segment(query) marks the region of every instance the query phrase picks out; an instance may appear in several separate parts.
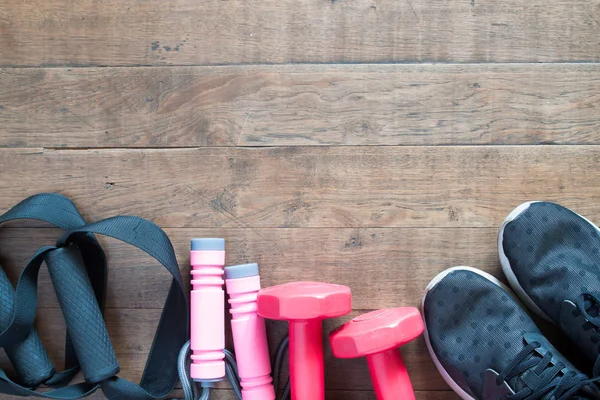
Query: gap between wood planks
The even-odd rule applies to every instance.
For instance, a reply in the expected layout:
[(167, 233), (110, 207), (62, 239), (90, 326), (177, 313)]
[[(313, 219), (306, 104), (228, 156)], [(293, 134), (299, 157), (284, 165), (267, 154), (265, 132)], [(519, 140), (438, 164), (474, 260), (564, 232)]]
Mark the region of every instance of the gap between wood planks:
[(22, 65), (0, 64), (0, 75), (3, 70), (20, 69), (114, 69), (145, 68), (161, 69), (178, 68), (192, 68), (196, 67), (207, 68), (246, 67), (261, 67), (304, 66), (366, 66), (370, 65), (377, 66), (411, 66), (416, 65), (420, 66), (437, 65), (481, 66), (490, 65), (502, 67), (503, 65), (508, 66), (521, 65), (519, 66), (536, 65), (594, 65), (600, 64), (599, 61), (578, 60), (564, 61), (566, 60), (536, 62), (522, 61), (505, 61), (501, 62), (485, 61), (478, 62), (466, 61), (453, 61), (417, 60), (415, 61), (407, 61), (395, 62), (391, 61), (345, 62), (295, 62), (273, 63), (262, 62), (258, 63), (228, 63), (206, 64), (168, 64), (170, 65), (158, 64), (107, 65), (97, 64), (56, 64)]
[(571, 147), (576, 146), (595, 147), (600, 146), (600, 144), (586, 144), (568, 143), (564, 144), (552, 143), (540, 143), (536, 144), (474, 144), (470, 145), (460, 144), (444, 144), (432, 145), (410, 144), (401, 145), (389, 144), (368, 144), (346, 145), (285, 145), (277, 146), (273, 145), (263, 146), (250, 145), (212, 146), (194, 146), (162, 147), (129, 147), (123, 146), (101, 147), (52, 147), (50, 146), (41, 148), (33, 147), (0, 147), (0, 151), (12, 149), (39, 149), (40, 154), (46, 151), (54, 151), (58, 152), (65, 151), (100, 151), (123, 150), (161, 151), (166, 150), (170, 151), (199, 149), (208, 148), (217, 149), (224, 148), (228, 149), (237, 147), (250, 150), (257, 150), (283, 148), (324, 148), (347, 147), (426, 147), (430, 148), (445, 147), (477, 147), (481, 148), (486, 147), (501, 147), (554, 146), (558, 147), (560, 146)]

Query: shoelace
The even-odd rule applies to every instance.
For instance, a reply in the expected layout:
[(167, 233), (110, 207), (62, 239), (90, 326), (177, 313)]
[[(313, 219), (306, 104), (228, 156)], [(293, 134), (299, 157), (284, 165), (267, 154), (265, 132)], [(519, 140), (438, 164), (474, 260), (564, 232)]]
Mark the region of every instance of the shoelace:
[(565, 372), (562, 376), (558, 376), (566, 366), (559, 362), (552, 366), (552, 353), (548, 351), (541, 358), (535, 354), (536, 350), (542, 345), (537, 342), (532, 342), (525, 347), (499, 375), (496, 383), (500, 385), (504, 381), (508, 381), (513, 378), (519, 376), (526, 371), (531, 369), (540, 379), (538, 386), (534, 389), (526, 387), (507, 398), (509, 400), (530, 400), (541, 399), (552, 392), (552, 398), (558, 400), (565, 400), (570, 398), (576, 394), (583, 388), (593, 383), (600, 381), (600, 377), (590, 379), (586, 375), (570, 371)]
[[(211, 389), (211, 384), (204, 385), (203, 383), (201, 393), (195, 381), (191, 380), (189, 371), (190, 367), (190, 342), (188, 341), (180, 351), (178, 359), (178, 371), (181, 382), (185, 400), (209, 400)], [(242, 400), (242, 396), (240, 380), (236, 361), (233, 353), (226, 349), (224, 350), (225, 360), (226, 374), (237, 399)], [(283, 365), (283, 360), (287, 352), (289, 345), (289, 337), (285, 337), (279, 345), (276, 354), (273, 373), (275, 394), (279, 387), (281, 369)], [(288, 378), (280, 400), (290, 400), (290, 382)], [(171, 399), (174, 400), (182, 400), (180, 399)]]
[[(582, 293), (577, 300), (577, 306), (579, 310), (584, 316), (588, 322), (584, 323), (582, 327), (584, 330), (595, 329), (600, 334), (600, 299), (589, 293)], [(600, 376), (600, 354), (595, 362), (593, 370), (594, 376)]]

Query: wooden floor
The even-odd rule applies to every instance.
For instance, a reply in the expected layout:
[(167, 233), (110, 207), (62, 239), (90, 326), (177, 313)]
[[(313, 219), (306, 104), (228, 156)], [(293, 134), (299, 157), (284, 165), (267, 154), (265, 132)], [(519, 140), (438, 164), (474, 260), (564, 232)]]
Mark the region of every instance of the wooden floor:
[[(228, 263), (259, 262), (265, 286), (302, 279), (331, 281), (352, 286), (355, 311), (348, 317), (326, 323), (327, 330), (369, 309), (418, 304), (425, 286), (436, 273), (455, 265), (473, 265), (501, 277), (495, 243), (498, 226), (511, 209), (525, 200), (541, 199), (559, 202), (594, 220), (600, 220), (600, 0), (273, 0), (250, 1), (228, 0), (78, 0), (0, 0), (0, 210), (4, 210), (31, 194), (52, 190), (71, 196), (89, 222), (118, 214), (138, 214), (163, 226), (174, 242), (183, 274), (188, 277), (189, 241), (191, 237), (222, 236), (227, 239)], [(110, 263), (107, 323), (124, 377), (136, 380), (140, 377), (169, 284), (168, 274), (143, 254), (113, 240), (103, 239)], [(51, 243), (61, 232), (31, 223), (27, 226), (10, 224), (0, 230), (1, 261), (13, 279), (37, 246)], [(375, 399), (364, 360), (338, 361), (327, 351), (327, 399), (360, 400)], [(402, 349), (420, 400), (457, 399), (435, 370), (421, 338)], [(56, 363), (61, 367), (64, 325), (46, 272), (40, 279), (41, 299), (37, 327)], [(268, 323), (273, 345), (286, 333), (284, 324)], [(235, 398), (223, 384), (218, 399)]]

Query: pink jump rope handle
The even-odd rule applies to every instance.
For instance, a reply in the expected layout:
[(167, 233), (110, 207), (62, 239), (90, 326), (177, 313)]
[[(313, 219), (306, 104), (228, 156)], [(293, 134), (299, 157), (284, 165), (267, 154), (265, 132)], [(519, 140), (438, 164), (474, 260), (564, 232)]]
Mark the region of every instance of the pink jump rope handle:
[(261, 288), (258, 264), (244, 264), (225, 268), (226, 287), (230, 298), (230, 312), (232, 316), (231, 324), (235, 350), (242, 390), (243, 400), (275, 400), (274, 388), (272, 384), (271, 369), (267, 339), (264, 319), (257, 314), (257, 305), (256, 301), (258, 292)]
[(225, 263), (224, 239), (192, 239), (190, 258), (192, 280), (191, 303), (191, 347), (192, 351), (190, 373), (191, 377), (194, 381), (210, 383), (222, 380), (225, 375), (224, 349), (225, 345), (224, 315), (225, 311), (225, 299), (223, 287), (223, 267)]

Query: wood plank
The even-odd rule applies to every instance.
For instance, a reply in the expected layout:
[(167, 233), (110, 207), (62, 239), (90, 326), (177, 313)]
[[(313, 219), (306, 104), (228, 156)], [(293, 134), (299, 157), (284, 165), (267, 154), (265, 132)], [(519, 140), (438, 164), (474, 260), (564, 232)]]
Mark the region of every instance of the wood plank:
[[(166, 230), (174, 243), (184, 277), (188, 276), (188, 253), (190, 237), (215, 235), (227, 238), (228, 264), (253, 261), (259, 261), (264, 286), (295, 280), (320, 280), (347, 284), (352, 288), (354, 310), (349, 316), (325, 322), (326, 333), (347, 320), (371, 309), (404, 305), (418, 305), (425, 286), (437, 272), (457, 264), (483, 265), (484, 269), (501, 276), (495, 254), (495, 229), (450, 228), (296, 229), (253, 229), (240, 228), (200, 229), (173, 228)], [(146, 255), (114, 240), (101, 239), (109, 257), (108, 308), (106, 312), (107, 327), (122, 367), (122, 376), (137, 381), (141, 375), (170, 281), (166, 272)], [(0, 230), (1, 261), (10, 277), (16, 278), (22, 265), (37, 246), (52, 243), (60, 234), (60, 230), (47, 228), (19, 228), (5, 227)], [(56, 365), (62, 365), (64, 323), (46, 271), (42, 269), (42, 275), (39, 282), (40, 304), (36, 325)], [(327, 387), (333, 389), (371, 390), (365, 360), (337, 360), (328, 352), (326, 358), (329, 370), (334, 372), (327, 375)], [(443, 390), (447, 388), (432, 365), (423, 341), (419, 339), (403, 348), (403, 353), (417, 390)], [(268, 321), (270, 347), (273, 352), (286, 331), (285, 323)]]
[[(121, 367), (121, 377), (138, 382), (140, 378), (151, 346), (156, 326), (161, 310), (120, 310), (107, 310), (105, 317), (110, 336)], [(364, 359), (343, 360), (334, 358), (328, 345), (325, 347), (326, 381), (326, 388), (336, 390), (372, 390), (367, 364)], [(435, 368), (426, 348), (424, 340), (422, 337), (402, 347), (402, 354), (408, 368), (415, 390), (448, 390), (447, 386)], [(47, 350), (58, 367), (63, 365), (64, 334), (65, 330), (60, 309), (47, 309), (37, 315), (36, 325)], [(274, 353), (280, 341), (287, 333), (287, 327), (285, 323), (272, 321), (268, 321), (267, 327), (269, 335), (270, 349)], [(339, 319), (325, 320), (324, 325), (325, 338), (336, 327), (362, 313), (355, 311)], [(232, 349), (231, 336), (228, 332), (228, 347)], [(0, 366), (5, 366), (8, 362), (3, 358)], [(222, 382), (218, 387), (227, 387), (228, 383)]]
[(207, 146), (357, 145), (541, 144), (599, 144), (600, 66), (582, 64), (470, 65), (314, 65), (156, 68), (8, 69), (0, 72), (0, 147), (182, 147)]
[[(475, 265), (502, 278), (498, 264), (495, 243), (496, 229), (443, 228), (308, 229), (234, 229), (202, 230), (177, 228), (166, 230), (174, 242), (184, 276), (188, 276), (187, 257), (189, 235), (193, 232), (206, 237), (210, 233), (227, 238), (228, 263), (259, 261), (264, 286), (295, 280), (319, 280), (347, 284), (352, 288), (354, 311), (346, 317), (325, 321), (325, 334), (346, 321), (371, 309), (404, 305), (418, 305), (425, 286), (434, 275), (445, 268), (460, 264)], [(159, 318), (163, 301), (169, 285), (168, 275), (146, 257), (113, 240), (103, 240), (110, 262), (108, 308), (106, 312), (107, 325), (125, 377), (137, 381), (141, 375)], [(45, 271), (39, 283), (42, 306), (35, 321), (42, 338), (57, 365), (62, 365), (64, 324)], [(6, 228), (1, 230), (2, 263), (12, 277), (19, 271), (10, 264), (24, 259), (37, 244), (49, 243), (60, 234), (58, 230), (38, 228)], [(328, 350), (326, 360), (328, 366), (327, 387), (331, 389), (370, 390), (370, 384), (364, 360), (336, 360)], [(415, 386), (419, 390), (444, 390), (446, 386), (433, 367), (423, 340), (419, 339), (402, 349)], [(268, 321), (270, 347), (273, 352), (287, 330), (283, 322)], [(228, 332), (228, 348), (232, 346)], [(130, 305), (141, 308), (128, 309)]]
[(600, 159), (600, 146), (410, 147), (366, 147), (209, 148), (166, 150), (0, 150), (0, 209), (7, 209), (28, 195), (44, 191), (59, 191), (73, 198), (85, 215), (95, 220), (119, 214), (136, 214), (153, 220), (164, 227), (498, 227), (509, 211), (522, 202), (537, 199), (558, 201), (593, 219), (600, 214), (600, 187), (595, 175)]
[[(497, 260), (496, 229), (438, 228), (285, 229), (228, 228), (210, 229), (187, 229), (178, 228), (166, 230), (174, 245), (183, 277), (187, 284), (189, 280), (189, 244), (192, 237), (222, 236), (226, 239), (227, 261), (229, 265), (251, 262), (259, 262), (263, 286), (270, 286), (296, 280), (328, 281), (348, 285), (353, 289), (353, 305), (355, 309), (374, 309), (404, 305), (418, 305), (425, 287), (433, 277), (446, 268), (458, 265), (472, 265), (498, 276), (502, 276)], [(154, 260), (140, 251), (115, 240), (100, 239), (108, 255), (109, 267), (107, 308), (162, 309), (170, 283), (169, 273)], [(61, 234), (57, 229), (15, 229), (0, 229), (0, 261), (15, 283), (23, 265), (39, 246), (52, 244)], [(39, 281), (39, 307), (59, 307), (47, 271), (43, 267)]]
[(512, 62), (598, 61), (598, 37), (600, 33), (598, 0), (554, 1), (534, 0), (527, 2), (508, 0), (501, 3), (490, 0), (423, 0), (293, 1), (267, 0), (250, 4), (240, 1), (213, 1), (173, 0), (167, 5), (161, 1), (109, 0), (101, 2), (90, 0), (68, 3), (58, 0), (16, 2), (1, 0), (0, 5), (0, 62), (6, 66), (71, 65), (195, 65), (243, 63), (356, 62)]
[[(376, 399), (374, 393), (363, 391), (336, 391), (326, 390), (326, 400), (372, 400)], [(456, 400), (461, 399), (454, 392), (444, 391), (420, 391), (415, 393), (417, 400)], [(218, 400), (235, 400), (237, 399), (231, 391), (219, 389), (211, 391), (211, 399)], [(85, 398), (91, 400), (104, 400), (106, 397), (99, 392)], [(183, 399), (183, 390), (177, 390), (173, 392), (173, 398)], [(4, 400), (22, 400), (22, 397), (8, 396), (4, 396)]]

